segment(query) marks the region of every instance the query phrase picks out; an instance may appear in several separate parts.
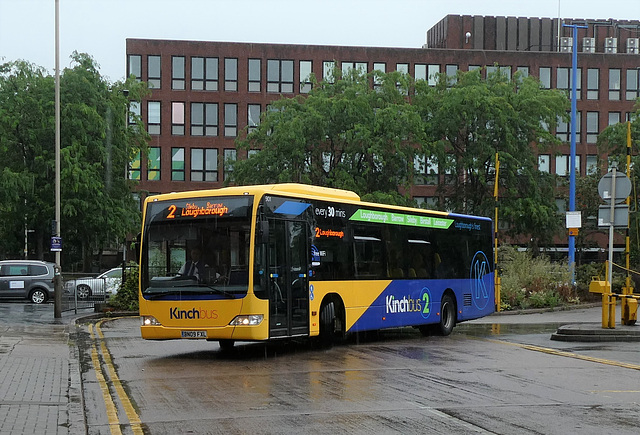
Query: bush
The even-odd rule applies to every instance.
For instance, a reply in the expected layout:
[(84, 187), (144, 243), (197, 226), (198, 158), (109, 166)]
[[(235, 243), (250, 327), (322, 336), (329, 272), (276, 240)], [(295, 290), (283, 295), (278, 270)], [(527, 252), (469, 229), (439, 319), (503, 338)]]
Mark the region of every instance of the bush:
[(574, 303), (579, 302), (576, 292), (570, 282), (570, 274), (566, 262), (560, 263), (552, 263), (548, 257), (541, 255), (534, 258), (529, 251), (521, 252), (511, 246), (502, 246), (499, 251), (498, 265), (500, 269), (501, 283), (501, 298), (500, 305), (502, 310), (553, 307), (566, 303)]
[(132, 264), (127, 267), (126, 280), (120, 287), (116, 295), (109, 300), (109, 305), (119, 310), (132, 311), (138, 312), (139, 308), (138, 298), (139, 274), (138, 265)]

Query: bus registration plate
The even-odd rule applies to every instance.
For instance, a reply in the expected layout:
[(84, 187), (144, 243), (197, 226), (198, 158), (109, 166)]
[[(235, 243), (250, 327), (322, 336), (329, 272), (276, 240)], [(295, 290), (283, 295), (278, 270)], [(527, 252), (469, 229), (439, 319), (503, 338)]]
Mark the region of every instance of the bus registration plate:
[(207, 338), (207, 331), (202, 331), (182, 330), (181, 333), (182, 338)]

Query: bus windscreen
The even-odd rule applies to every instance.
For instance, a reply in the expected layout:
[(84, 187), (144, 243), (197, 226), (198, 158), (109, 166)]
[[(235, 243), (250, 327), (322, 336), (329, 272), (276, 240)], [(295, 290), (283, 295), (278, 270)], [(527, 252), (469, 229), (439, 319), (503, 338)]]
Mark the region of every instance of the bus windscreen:
[(150, 202), (147, 209), (142, 247), (143, 267), (141, 271), (142, 295), (147, 299), (159, 300), (237, 298), (247, 294), (251, 215), (253, 198), (249, 196), (215, 198), (216, 197)]

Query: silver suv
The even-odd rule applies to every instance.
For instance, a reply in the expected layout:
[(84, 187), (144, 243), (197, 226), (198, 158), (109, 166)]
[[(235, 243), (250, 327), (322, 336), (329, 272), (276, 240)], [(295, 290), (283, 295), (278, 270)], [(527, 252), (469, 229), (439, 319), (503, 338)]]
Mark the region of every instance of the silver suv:
[(53, 263), (35, 260), (4, 260), (0, 262), (0, 298), (26, 298), (37, 304), (43, 303), (54, 296), (54, 278), (57, 271), (57, 266)]

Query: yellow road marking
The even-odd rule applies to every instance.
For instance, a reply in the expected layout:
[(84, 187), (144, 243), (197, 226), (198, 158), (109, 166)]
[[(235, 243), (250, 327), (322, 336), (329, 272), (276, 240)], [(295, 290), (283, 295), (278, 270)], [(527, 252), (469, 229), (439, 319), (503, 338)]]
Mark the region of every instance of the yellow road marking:
[(567, 357), (592, 362), (636, 370), (640, 370), (640, 365), (636, 364), (628, 363), (601, 358), (591, 357), (574, 353), (532, 345), (528, 345), (519, 343), (513, 343), (500, 340), (486, 339), (489, 341), (519, 347), (525, 349), (544, 353), (553, 355)]
[(98, 352), (95, 343), (95, 338), (92, 323), (89, 326), (89, 331), (93, 344), (92, 343), (91, 357), (96, 377), (102, 393), (105, 404), (109, 427), (112, 435), (121, 435), (122, 433), (120, 429), (118, 416), (116, 407), (111, 397), (109, 389), (102, 371), (100, 362), (98, 356)]
[(112, 362), (111, 356), (104, 341), (104, 336), (102, 333), (101, 326), (103, 322), (117, 319), (115, 318), (111, 319), (104, 319), (98, 322), (96, 326), (101, 343), (102, 353), (111, 378), (119, 398), (126, 413), (134, 433), (142, 435), (143, 431), (141, 425), (141, 421), (119, 379)]
[[(97, 376), (99, 376), (104, 384), (103, 391), (103, 397), (106, 392), (105, 402), (109, 419), (109, 424), (112, 429), (112, 434), (120, 434), (119, 421), (113, 400), (106, 384), (105, 377), (102, 371), (102, 367), (98, 360), (95, 342), (100, 341), (100, 348), (106, 368), (118, 398), (127, 416), (131, 428), (134, 434), (138, 435), (143, 435), (142, 423), (129, 398), (117, 374), (109, 351), (106, 345), (102, 331), (101, 326), (104, 322), (118, 319), (112, 318), (110, 319), (103, 319), (96, 323), (97, 339), (94, 337), (92, 325), (89, 326), (91, 337), (94, 342), (93, 349), (96, 353), (94, 364)], [(113, 431), (114, 424), (117, 426), (117, 432)], [(115, 423), (111, 421), (115, 417)], [(113, 407), (113, 411), (109, 410)]]

